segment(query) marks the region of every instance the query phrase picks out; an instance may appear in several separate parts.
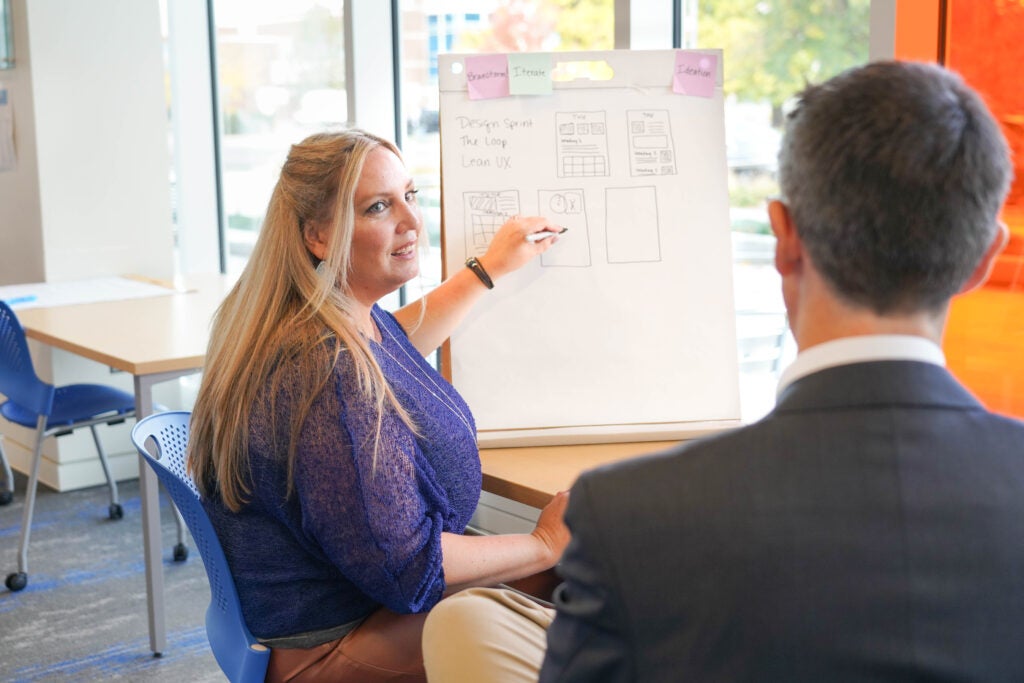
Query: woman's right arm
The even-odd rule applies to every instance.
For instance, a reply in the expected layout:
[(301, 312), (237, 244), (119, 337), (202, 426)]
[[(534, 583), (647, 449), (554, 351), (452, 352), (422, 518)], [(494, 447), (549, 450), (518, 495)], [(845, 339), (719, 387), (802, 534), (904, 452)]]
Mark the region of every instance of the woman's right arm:
[[(412, 344), (425, 356), (433, 352), (451, 335), (473, 306), (488, 290), (477, 276), (467, 268), (460, 268), (424, 297), (394, 312), (395, 317), (406, 331)], [(505, 275), (521, 268), (559, 241), (557, 236), (536, 242), (527, 242), (526, 235), (544, 230), (557, 231), (546, 217), (511, 217), (495, 234), (485, 254), (479, 260), (493, 282)]]
[(535, 528), (531, 533), (484, 536), (470, 536), (451, 533), (441, 533), (442, 564), (448, 593), (477, 585), (494, 585), (527, 577), (551, 568), (559, 561), (569, 540), (569, 532), (563, 520), (569, 493), (564, 491), (558, 493), (542, 511)]

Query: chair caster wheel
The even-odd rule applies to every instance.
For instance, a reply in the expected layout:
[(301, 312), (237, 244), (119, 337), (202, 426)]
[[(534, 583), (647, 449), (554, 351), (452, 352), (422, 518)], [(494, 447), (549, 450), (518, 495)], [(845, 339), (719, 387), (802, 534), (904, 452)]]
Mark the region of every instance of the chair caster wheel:
[(176, 562), (184, 562), (187, 558), (189, 553), (188, 548), (185, 544), (179, 543), (174, 546), (173, 553), (173, 560)]
[(28, 580), (27, 574), (23, 572), (10, 573), (6, 578), (5, 584), (10, 591), (15, 592), (22, 590), (27, 586)]
[(13, 491), (2, 491), (0, 494), (0, 506), (7, 505), (12, 502), (13, 498)]
[(109, 506), (108, 513), (109, 519), (114, 520), (119, 520), (123, 518), (123, 510), (122, 506), (118, 503), (114, 503)]

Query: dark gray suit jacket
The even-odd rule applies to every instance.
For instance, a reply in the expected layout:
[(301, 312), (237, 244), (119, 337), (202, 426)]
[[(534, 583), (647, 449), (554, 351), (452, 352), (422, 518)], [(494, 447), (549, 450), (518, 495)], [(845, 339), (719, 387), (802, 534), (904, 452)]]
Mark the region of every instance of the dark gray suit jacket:
[(758, 423), (706, 440), (584, 474), (572, 489), (567, 518), (573, 537), (559, 569), (565, 581), (556, 592), (557, 617), (551, 627), (541, 681), (737, 682), (1024, 681), (1024, 424), (989, 413), (941, 367), (915, 362), (871, 362), (828, 369), (800, 379), (783, 393), (775, 410)]

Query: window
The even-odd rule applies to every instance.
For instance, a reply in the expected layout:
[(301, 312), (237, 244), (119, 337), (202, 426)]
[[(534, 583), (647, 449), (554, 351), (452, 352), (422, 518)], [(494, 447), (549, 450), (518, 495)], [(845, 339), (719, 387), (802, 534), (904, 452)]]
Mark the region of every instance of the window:
[[(870, 0), (399, 0), (394, 3), (399, 113), (393, 129), (419, 187), (430, 251), (422, 260), (421, 276), (409, 284), (406, 299), (414, 299), (433, 288), (441, 279), (437, 55), (446, 52), (612, 49), (627, 39), (634, 48), (713, 47), (724, 49), (727, 147), (744, 418), (754, 419), (772, 406), (777, 372), (795, 351), (786, 330), (778, 279), (771, 262), (774, 242), (767, 225), (765, 201), (777, 192), (775, 159), (786, 101), (806, 80), (819, 81), (868, 59)], [(361, 65), (354, 45), (345, 45), (344, 8), (350, 8), (355, 37), (376, 36), (390, 45), (391, 31), (379, 19), (388, 6), (378, 0), (217, 0), (168, 3), (169, 23), (170, 103), (176, 163), (172, 175), (178, 220), (178, 241), (182, 272), (209, 269), (210, 255), (220, 247), (227, 272), (238, 272), (250, 251), (288, 146), (315, 131), (342, 125), (348, 120), (381, 131), (379, 111), (392, 111), (395, 94), (377, 64)], [(205, 5), (211, 8), (214, 28), (213, 55), (206, 58), (195, 37), (207, 34)], [(219, 183), (222, 217), (212, 196), (198, 213), (189, 205)], [(202, 116), (189, 103), (205, 90), (218, 96)], [(200, 177), (218, 164), (194, 154), (207, 149), (219, 149), (220, 177)], [(349, 91), (380, 103), (369, 116), (347, 98)], [(633, 16), (629, 30), (616, 30), (616, 17)], [(352, 58), (353, 83), (345, 83), (345, 58)], [(217, 60), (216, 89), (210, 84), (210, 58)], [(216, 147), (209, 122), (216, 118), (219, 128)]]
[(435, 2), (424, 0), (402, 0), (399, 4), (402, 117), (405, 133), (401, 144), (405, 158), (416, 179), (430, 247), (429, 256), (422, 261), (420, 278), (407, 286), (409, 300), (417, 298), (437, 285), (441, 279), (440, 231), (440, 149), (438, 127), (437, 56), (449, 52), (497, 52), (608, 49), (613, 47), (614, 9), (612, 0), (577, 2), (566, 0)]
[(255, 242), (273, 187), (290, 146), (311, 133), (343, 125), (348, 119), (345, 83), (342, 0), (294, 0), (287, 2), (240, 0), (214, 0), (212, 4), (216, 36), (217, 89), (219, 95), (220, 143), (220, 164), (227, 272), (239, 273)]
[(777, 374), (797, 351), (787, 329), (779, 277), (774, 268), (774, 241), (767, 218), (767, 201), (778, 194), (777, 155), (787, 101), (808, 82), (821, 82), (845, 69), (868, 61), (870, 0), (819, 1), (798, 0), (703, 0), (687, 3), (690, 26), (684, 26), (685, 47), (722, 48), (724, 64), (725, 123), (734, 260), (734, 281), (744, 420), (766, 413), (774, 404)]

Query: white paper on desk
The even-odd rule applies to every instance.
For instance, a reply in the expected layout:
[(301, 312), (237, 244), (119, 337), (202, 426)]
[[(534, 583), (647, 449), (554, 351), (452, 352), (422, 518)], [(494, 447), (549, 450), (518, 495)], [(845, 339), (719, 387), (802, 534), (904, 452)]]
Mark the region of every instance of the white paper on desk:
[(11, 100), (11, 92), (4, 84), (0, 82), (0, 171), (14, 170), (16, 161), (13, 131), (13, 106)]
[(130, 278), (113, 276), (52, 283), (30, 283), (0, 287), (0, 300), (5, 300), (15, 311), (29, 308), (71, 305), (161, 296), (176, 293), (175, 289)]

